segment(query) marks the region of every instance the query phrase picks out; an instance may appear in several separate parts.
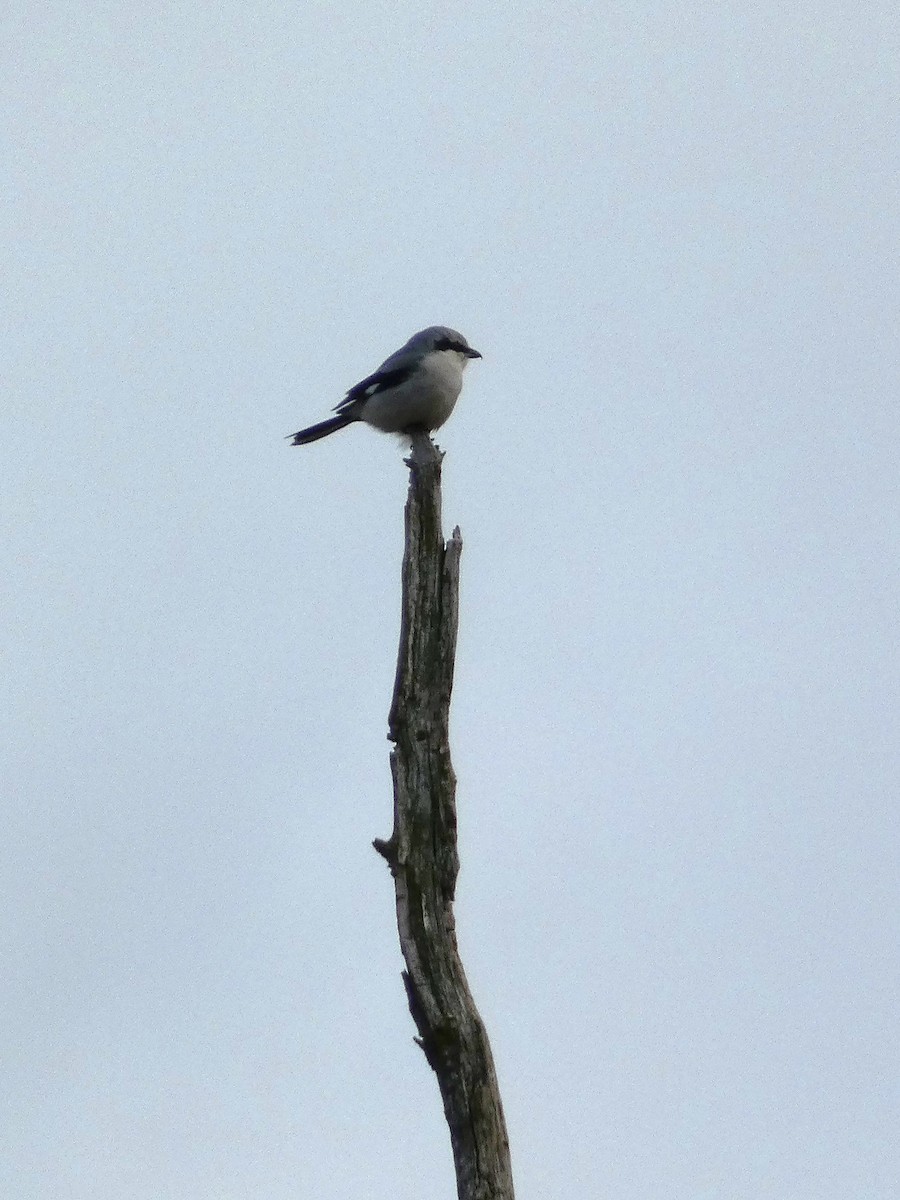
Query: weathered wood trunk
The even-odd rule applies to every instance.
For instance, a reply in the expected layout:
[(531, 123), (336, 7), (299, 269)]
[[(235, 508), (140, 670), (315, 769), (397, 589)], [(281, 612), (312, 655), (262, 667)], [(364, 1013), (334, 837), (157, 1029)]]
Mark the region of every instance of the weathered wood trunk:
[(442, 456), (425, 433), (413, 438), (406, 517), (401, 635), (395, 688), (389, 720), (394, 797), (394, 828), (390, 840), (373, 843), (391, 867), (395, 885), (398, 928), (406, 969), (403, 977), (420, 1044), (437, 1077), (452, 1141), (459, 1200), (513, 1200), (514, 1193), (505, 1121), (487, 1033), (472, 998), (457, 947), (452, 906), (458, 869), (455, 791), (456, 781), (450, 758), (448, 728), (457, 630), (459, 567), (462, 544), (458, 528), (445, 545), (442, 534), (440, 481)]

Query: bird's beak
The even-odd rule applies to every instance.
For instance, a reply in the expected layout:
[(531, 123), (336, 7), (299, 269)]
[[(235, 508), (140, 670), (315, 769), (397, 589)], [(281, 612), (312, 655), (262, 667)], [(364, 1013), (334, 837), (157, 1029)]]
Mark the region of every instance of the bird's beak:
[(480, 352), (472, 348), (467, 348), (465, 352), (466, 356), (473, 359), (483, 357)]

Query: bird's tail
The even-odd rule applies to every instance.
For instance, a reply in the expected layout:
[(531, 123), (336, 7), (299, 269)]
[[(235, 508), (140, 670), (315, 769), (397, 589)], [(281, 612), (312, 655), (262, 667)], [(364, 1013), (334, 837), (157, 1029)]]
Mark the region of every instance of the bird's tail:
[(345, 427), (359, 418), (343, 413), (322, 422), (288, 436), (292, 438), (292, 445), (296, 446), (308, 444), (326, 436)]

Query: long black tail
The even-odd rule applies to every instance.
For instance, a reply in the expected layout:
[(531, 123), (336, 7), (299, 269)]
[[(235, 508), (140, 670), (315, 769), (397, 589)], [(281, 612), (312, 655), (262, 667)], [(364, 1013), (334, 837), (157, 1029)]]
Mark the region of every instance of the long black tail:
[(341, 414), (288, 436), (292, 438), (292, 446), (304, 445), (316, 441), (344, 427), (360, 418), (346, 414)]

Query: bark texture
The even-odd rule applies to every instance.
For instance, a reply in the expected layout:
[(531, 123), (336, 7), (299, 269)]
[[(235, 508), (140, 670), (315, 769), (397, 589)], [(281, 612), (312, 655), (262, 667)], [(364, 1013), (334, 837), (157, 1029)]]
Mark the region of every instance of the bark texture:
[(458, 528), (445, 545), (441, 525), (441, 455), (426, 433), (413, 438), (409, 493), (406, 507), (402, 622), (396, 681), (389, 721), (394, 798), (394, 828), (390, 840), (373, 843), (390, 865), (395, 885), (399, 937), (406, 967), (403, 977), (420, 1044), (437, 1077), (451, 1137), (459, 1200), (513, 1200), (514, 1193), (505, 1121), (487, 1033), (472, 998), (458, 951), (452, 907), (458, 870), (455, 792), (456, 781), (450, 758), (448, 728), (457, 631), (459, 567), (462, 544)]

